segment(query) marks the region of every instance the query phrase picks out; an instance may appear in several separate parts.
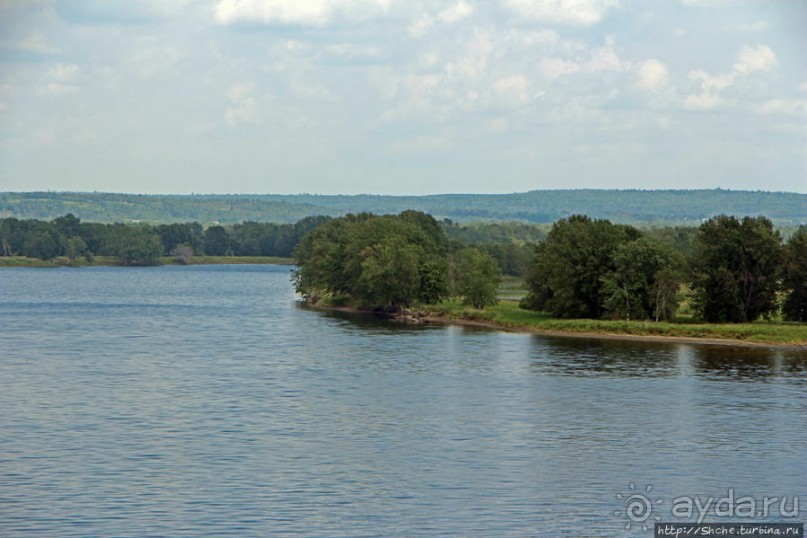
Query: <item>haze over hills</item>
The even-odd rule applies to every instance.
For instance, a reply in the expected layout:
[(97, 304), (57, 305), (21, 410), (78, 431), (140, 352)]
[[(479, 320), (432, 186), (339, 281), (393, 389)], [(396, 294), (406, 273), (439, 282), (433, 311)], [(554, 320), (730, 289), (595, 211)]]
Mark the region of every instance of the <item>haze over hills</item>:
[(310, 215), (337, 216), (355, 212), (396, 213), (408, 209), (422, 210), (439, 219), (447, 218), (458, 222), (479, 221), (520, 221), (536, 223), (548, 223), (573, 214), (585, 214), (595, 218), (607, 218), (614, 222), (639, 224), (644, 223), (675, 224), (694, 223), (717, 214), (746, 215), (764, 215), (779, 225), (795, 225), (807, 223), (807, 194), (757, 191), (711, 190), (540, 190), (502, 195), (480, 194), (453, 194), (417, 196), (359, 195), (318, 195), (310, 194), (288, 195), (255, 194), (211, 195), (147, 195), (112, 193), (50, 192), (0, 192), (0, 218), (51, 219), (70, 212), (85, 221), (108, 222), (140, 221), (158, 223), (197, 221), (204, 224), (241, 222), (246, 220), (272, 222), (293, 222)]

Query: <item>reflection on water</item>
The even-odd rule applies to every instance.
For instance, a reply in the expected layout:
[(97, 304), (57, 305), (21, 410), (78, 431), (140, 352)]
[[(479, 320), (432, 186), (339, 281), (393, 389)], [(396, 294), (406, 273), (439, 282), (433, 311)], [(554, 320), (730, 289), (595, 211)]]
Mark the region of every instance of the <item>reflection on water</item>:
[(804, 460), (807, 443), (807, 352), (800, 350), (549, 337), (449, 326), (406, 326), (375, 318), (299, 308), (290, 285), (288, 268), (259, 266), (111, 268), (0, 271), (0, 409), (0, 536), (626, 536), (624, 505), (616, 496), (633, 483), (666, 500), (685, 495), (724, 496), (729, 488), (749, 496), (807, 495)]

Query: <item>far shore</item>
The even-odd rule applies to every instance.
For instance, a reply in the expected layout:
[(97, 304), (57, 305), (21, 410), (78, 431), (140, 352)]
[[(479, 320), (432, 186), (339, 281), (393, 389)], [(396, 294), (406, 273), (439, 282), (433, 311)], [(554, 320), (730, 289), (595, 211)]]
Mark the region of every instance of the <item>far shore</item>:
[[(649, 342), (687, 343), (692, 344), (807, 350), (807, 324), (780, 324), (768, 323), (728, 325), (720, 324), (662, 323), (644, 322), (614, 322), (607, 320), (566, 320), (552, 319), (543, 313), (520, 311), (526, 320), (532, 315), (531, 322), (515, 323), (498, 321), (494, 318), (498, 312), (487, 310), (471, 312), (477, 319), (451, 313), (440, 305), (423, 308), (420, 316), (404, 317), (377, 312), (371, 309), (306, 303), (309, 307), (321, 310), (360, 314), (376, 314), (406, 323), (441, 324), (484, 328), (508, 332), (516, 332), (564, 338), (591, 338), (609, 340), (627, 340)], [(728, 326), (737, 333), (747, 334), (747, 338), (724, 338), (719, 335)], [(646, 334), (651, 325), (662, 327), (672, 334)], [(517, 307), (516, 301), (500, 301), (500, 310), (506, 311)], [(704, 336), (695, 336), (685, 333), (694, 329), (704, 331)], [(785, 335), (780, 334), (783, 327), (789, 329)], [(581, 326), (594, 328), (594, 330), (583, 330)], [(675, 334), (676, 329), (683, 334)], [(549, 324), (552, 328), (542, 327)], [(614, 330), (615, 323), (619, 330)]]
[[(118, 258), (109, 256), (95, 256), (92, 261), (88, 261), (84, 258), (78, 258), (72, 261), (65, 257), (58, 257), (52, 260), (46, 260), (17, 256), (0, 257), (0, 268), (7, 267), (82, 267), (105, 266), (126, 266)], [(155, 265), (210, 265), (243, 264), (294, 265), (293, 258), (260, 256), (194, 256), (186, 260), (182, 261), (174, 257), (161, 257)]]

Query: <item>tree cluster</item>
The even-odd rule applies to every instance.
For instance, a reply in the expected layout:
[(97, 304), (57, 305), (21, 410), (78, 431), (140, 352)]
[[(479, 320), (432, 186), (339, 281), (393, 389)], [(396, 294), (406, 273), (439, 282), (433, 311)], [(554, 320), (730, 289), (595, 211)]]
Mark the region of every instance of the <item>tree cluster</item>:
[[(482, 307), (495, 300), (495, 286), (500, 272), (494, 260), (477, 249), (460, 250), (454, 257), (450, 252), (451, 245), (442, 227), (429, 215), (415, 211), (405, 211), (397, 215), (349, 214), (326, 223), (304, 236), (294, 253), (298, 267), (293, 276), (296, 290), (312, 303), (324, 296), (365, 307), (402, 308), (417, 303), (435, 303), (448, 296), (452, 289), (474, 307)], [(449, 276), (449, 265), (454, 269)]]
[(521, 303), (524, 308), (547, 311), (560, 318), (669, 319), (675, 314), (680, 298), (681, 284), (688, 284), (692, 292), (692, 304), (699, 317), (708, 322), (748, 322), (777, 313), (781, 304), (785, 320), (807, 321), (807, 228), (802, 227), (783, 245), (782, 238), (766, 217), (737, 217), (721, 215), (705, 220), (698, 229), (674, 229), (646, 234), (631, 226), (614, 224), (606, 220), (594, 220), (584, 216), (574, 216), (555, 222), (544, 243), (539, 244), (527, 281), (529, 293)]
[(114, 256), (127, 265), (151, 265), (157, 263), (161, 256), (174, 256), (185, 263), (192, 255), (234, 256), (269, 256), (290, 257), (302, 236), (312, 229), (327, 221), (329, 217), (307, 217), (294, 224), (283, 224), (248, 222), (225, 226), (216, 225), (205, 228), (197, 222), (153, 225), (136, 223), (126, 224), (108, 224), (84, 222), (70, 214), (49, 221), (8, 218), (0, 220), (0, 256), (24, 256), (49, 260), (59, 256), (66, 256), (71, 260), (84, 256)]

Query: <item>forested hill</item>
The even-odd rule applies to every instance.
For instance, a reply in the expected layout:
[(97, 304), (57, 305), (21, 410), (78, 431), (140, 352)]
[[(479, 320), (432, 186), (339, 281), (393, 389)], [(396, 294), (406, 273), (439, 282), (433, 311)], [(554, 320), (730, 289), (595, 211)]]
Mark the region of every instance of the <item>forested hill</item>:
[(338, 216), (356, 212), (395, 213), (408, 209), (423, 211), (439, 219), (447, 218), (457, 221), (501, 220), (549, 223), (573, 214), (585, 214), (595, 218), (606, 218), (615, 222), (679, 224), (701, 220), (717, 214), (742, 215), (764, 215), (780, 226), (807, 223), (807, 194), (718, 190), (546, 190), (501, 195), (459, 194), (420, 196), (348, 195), (143, 195), (130, 194), (53, 192), (0, 193), (0, 218), (50, 219), (70, 213), (85, 221), (106, 222), (138, 221), (164, 223), (196, 221), (204, 224), (241, 222), (246, 220), (291, 223), (312, 215)]

